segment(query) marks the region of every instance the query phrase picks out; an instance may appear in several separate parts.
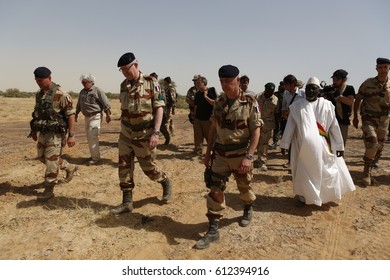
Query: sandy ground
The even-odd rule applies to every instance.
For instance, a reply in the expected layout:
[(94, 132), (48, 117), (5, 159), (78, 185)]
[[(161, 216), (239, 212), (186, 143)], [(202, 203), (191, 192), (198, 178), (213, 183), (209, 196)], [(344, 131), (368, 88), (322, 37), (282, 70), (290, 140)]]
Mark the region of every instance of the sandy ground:
[(242, 209), (234, 179), (229, 181), (226, 193), (227, 209), (221, 224), (221, 240), (206, 250), (196, 250), (192, 248), (196, 241), (203, 236), (207, 228), (205, 196), (207, 192), (203, 182), (204, 167), (200, 160), (192, 155), (193, 132), (184, 110), (180, 111), (174, 116), (177, 132), (169, 146), (159, 146), (158, 163), (174, 180), (174, 196), (170, 204), (162, 204), (160, 200), (162, 193), (161, 185), (147, 179), (137, 164), (135, 172), (134, 212), (115, 217), (109, 214), (109, 209), (122, 202), (117, 173), (117, 141), (119, 134), (119, 103), (115, 99), (112, 103), (114, 120), (109, 125), (103, 124), (100, 140), (103, 165), (90, 167), (85, 164), (89, 154), (83, 128), (84, 118), (80, 117), (76, 130), (77, 144), (74, 148), (64, 148), (64, 158), (79, 165), (79, 172), (70, 183), (58, 185), (55, 189), (55, 197), (46, 203), (36, 203), (36, 193), (43, 191), (42, 185), (45, 166), (36, 159), (35, 143), (26, 137), (29, 132), (29, 122), (35, 99), (0, 98), (0, 259), (27, 260), (136, 259), (188, 260), (201, 259), (271, 259), (280, 260), (303, 259), (374, 259), (390, 259), (390, 155), (388, 142), (379, 169), (373, 171), (378, 185), (363, 188), (361, 181), (363, 146), (361, 131), (351, 128), (346, 153), (346, 161), (356, 185), (356, 191), (348, 194), (338, 203), (331, 203), (318, 207), (314, 206), (296, 207), (293, 199), (291, 176), (281, 167), (286, 161), (278, 149), (270, 151), (269, 172), (254, 171), (253, 187), (257, 196), (254, 208), (254, 219), (249, 227), (241, 228), (238, 224)]

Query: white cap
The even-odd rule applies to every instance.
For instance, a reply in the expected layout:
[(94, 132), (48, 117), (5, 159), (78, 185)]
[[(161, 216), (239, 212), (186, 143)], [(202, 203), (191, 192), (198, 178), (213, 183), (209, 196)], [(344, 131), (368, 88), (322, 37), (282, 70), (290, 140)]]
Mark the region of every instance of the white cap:
[(316, 85), (319, 87), (321, 87), (320, 84), (320, 82), (318, 78), (314, 77), (310, 77), (306, 84), (307, 85), (311, 84)]

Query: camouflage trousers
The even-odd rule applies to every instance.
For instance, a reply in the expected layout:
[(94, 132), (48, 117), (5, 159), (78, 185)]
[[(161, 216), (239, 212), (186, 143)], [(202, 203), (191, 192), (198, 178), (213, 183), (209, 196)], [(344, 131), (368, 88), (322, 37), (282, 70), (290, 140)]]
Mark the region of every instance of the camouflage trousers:
[[(245, 154), (239, 156), (233, 157), (226, 157), (216, 154), (215, 158), (212, 164), (212, 172), (218, 174), (218, 176), (222, 176), (227, 179), (233, 172), (234, 177), (236, 181), (239, 192), (239, 197), (245, 204), (249, 204), (253, 202), (256, 198), (256, 197), (250, 185), (253, 175), (251, 171), (245, 174), (239, 174), (238, 170), (242, 160), (245, 155)], [(207, 197), (207, 216), (222, 217), (223, 212), (226, 207), (225, 200), (225, 195), (224, 190), (225, 182), (213, 174), (212, 177), (212, 185), (209, 193)]]
[(166, 129), (168, 130), (171, 135), (173, 135), (175, 131), (175, 129), (174, 125), (171, 110), (172, 112), (172, 108), (166, 108), (167, 112), (166, 110), (166, 116), (167, 120), (165, 126), (166, 124)]
[(259, 159), (261, 163), (266, 163), (267, 161), (268, 147), (269, 141), (271, 138), (273, 129), (263, 128), (262, 126), (261, 130), (259, 142), (257, 148), (258, 159)]
[(40, 161), (46, 165), (45, 176), (45, 184), (51, 184), (58, 182), (59, 169), (64, 170), (70, 165), (67, 161), (61, 158), (63, 148), (65, 144), (65, 135), (61, 134), (49, 133), (39, 133), (39, 136), (37, 146), (37, 156)]
[(371, 162), (380, 156), (383, 150), (384, 145), (385, 137), (387, 133), (389, 125), (389, 116), (373, 116), (363, 115), (362, 118), (362, 127), (365, 149), (365, 154), (363, 160), (367, 163)]
[(134, 188), (134, 171), (135, 157), (137, 157), (139, 164), (145, 175), (149, 177), (152, 180), (160, 183), (167, 178), (166, 174), (156, 165), (155, 161), (157, 153), (157, 148), (150, 150), (148, 146), (149, 144), (148, 139), (134, 140), (129, 139), (121, 132), (118, 143), (119, 154), (118, 173), (120, 182), (120, 186), (122, 191), (131, 190)]

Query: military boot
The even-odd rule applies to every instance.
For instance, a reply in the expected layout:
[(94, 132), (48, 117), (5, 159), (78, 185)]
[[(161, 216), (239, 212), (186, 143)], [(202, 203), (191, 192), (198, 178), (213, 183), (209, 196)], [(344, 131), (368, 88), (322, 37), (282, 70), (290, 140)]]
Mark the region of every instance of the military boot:
[(364, 176), (362, 180), (364, 185), (367, 186), (371, 185), (371, 163), (366, 162), (364, 165), (363, 176)]
[(132, 191), (123, 191), (123, 203), (118, 206), (110, 210), (111, 213), (115, 215), (117, 215), (133, 211), (133, 204), (132, 195)]
[(73, 164), (69, 164), (65, 170), (66, 171), (66, 175), (65, 180), (66, 182), (70, 182), (72, 179), (74, 175), (74, 174), (78, 169), (78, 165)]
[(53, 183), (46, 183), (46, 185), (44, 191), (42, 193), (38, 194), (37, 198), (37, 202), (45, 202), (54, 197), (54, 193), (53, 192), (55, 184)]
[(372, 163), (371, 162), (371, 167), (375, 168), (375, 169), (379, 168), (380, 164), (379, 166), (379, 157), (376, 157)]
[(253, 213), (253, 209), (252, 204), (246, 204), (244, 207), (244, 212), (242, 218), (242, 219), (239, 224), (241, 225), (239, 226), (245, 227), (249, 225), (251, 221)]
[(196, 249), (204, 249), (208, 247), (213, 242), (217, 242), (215, 241), (219, 240), (220, 235), (219, 237), (218, 225), (219, 221), (215, 219), (209, 221), (209, 227), (208, 231), (205, 236), (196, 243), (195, 246)]
[(169, 178), (163, 179), (165, 180), (161, 182), (163, 189), (163, 195), (162, 199), (164, 202), (168, 202), (171, 198), (172, 194), (172, 180)]

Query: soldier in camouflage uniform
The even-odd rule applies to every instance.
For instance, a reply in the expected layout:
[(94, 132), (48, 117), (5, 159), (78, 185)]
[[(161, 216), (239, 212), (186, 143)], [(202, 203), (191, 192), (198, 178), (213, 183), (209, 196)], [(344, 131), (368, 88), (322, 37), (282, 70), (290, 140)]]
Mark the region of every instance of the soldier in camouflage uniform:
[(197, 85), (197, 81), (201, 75), (194, 75), (193, 79), (191, 80), (194, 82), (194, 86), (191, 87), (187, 92), (186, 97), (186, 101), (189, 105), (190, 114), (188, 115), (190, 123), (193, 124), (194, 122), (195, 117), (195, 113), (194, 108), (195, 110), (195, 103), (194, 105), (195, 99), (195, 95), (198, 90)]
[(388, 76), (390, 67), (390, 60), (386, 58), (378, 58), (376, 68), (378, 74), (376, 77), (367, 79), (360, 87), (357, 94), (354, 106), (354, 113), (353, 124), (355, 128), (358, 128), (359, 121), (358, 118), (358, 110), (361, 103), (361, 107), (360, 111), (362, 120), (362, 127), (365, 149), (365, 153), (363, 158), (364, 162), (363, 179), (363, 183), (367, 186), (372, 184), (371, 173), (372, 163), (379, 158), (383, 150), (385, 139), (389, 125), (390, 95), (390, 81)]
[[(216, 100), (211, 118), (212, 123), (209, 134), (209, 138), (206, 152), (204, 162), (206, 166), (205, 178), (206, 184), (210, 189), (207, 199), (207, 211), (206, 215), (209, 220), (209, 229), (205, 236), (195, 244), (195, 248), (200, 249), (206, 248), (213, 242), (219, 239), (218, 224), (222, 216), (223, 210), (226, 208), (224, 191), (227, 179), (233, 173), (238, 189), (240, 193), (239, 197), (244, 202), (244, 213), (239, 225), (244, 227), (248, 226), (252, 218), (252, 214), (253, 210), (252, 205), (256, 197), (250, 185), (251, 180), (253, 176), (252, 171), (252, 167), (253, 153), (255, 152), (260, 134), (260, 127), (262, 123), (259, 108), (257, 102), (252, 96), (244, 94), (239, 87), (239, 71), (237, 67), (230, 65), (224, 65), (219, 70), (219, 76), (222, 88), (224, 92)], [(212, 149), (216, 153), (211, 154)]]
[(165, 98), (166, 102), (165, 106), (166, 110), (167, 124), (167, 128), (171, 136), (172, 135), (173, 136), (175, 131), (173, 122), (172, 115), (175, 115), (175, 111), (176, 105), (177, 96), (176, 89), (173, 87), (172, 82), (170, 77), (166, 77), (164, 80)]
[(255, 162), (255, 167), (260, 167), (261, 171), (267, 171), (267, 165), (266, 167), (268, 148), (268, 143), (272, 136), (272, 131), (276, 128), (275, 121), (279, 120), (280, 110), (280, 104), (278, 98), (274, 94), (275, 84), (271, 83), (267, 83), (265, 86), (265, 90), (263, 94), (259, 95), (258, 99), (258, 103), (260, 108), (261, 114), (261, 118), (264, 124), (261, 128), (261, 134), (257, 149), (258, 154), (258, 158)]
[(163, 188), (163, 194), (162, 201), (167, 202), (171, 199), (172, 189), (172, 182), (162, 170), (155, 163), (158, 142), (163, 113), (164, 100), (157, 80), (153, 77), (144, 75), (138, 68), (138, 62), (133, 53), (126, 53), (120, 57), (117, 65), (120, 69), (126, 79), (121, 83), (120, 90), (121, 112), (121, 130), (118, 142), (119, 156), (119, 168), (118, 172), (120, 181), (120, 187), (123, 194), (122, 204), (121, 204), (110, 211), (114, 214), (119, 214), (127, 212), (132, 212), (133, 206), (132, 192), (135, 185), (134, 180), (134, 162), (136, 157), (144, 174), (152, 180), (161, 184)]
[[(31, 131), (30, 135), (34, 141), (38, 141), (37, 145), (38, 159), (46, 164), (45, 179), (45, 191), (37, 196), (37, 201), (44, 202), (48, 200), (54, 196), (53, 190), (58, 181), (59, 170), (66, 170), (65, 182), (69, 182), (78, 168), (78, 165), (70, 164), (65, 160), (61, 158), (62, 150), (66, 143), (72, 148), (76, 142), (74, 134), (75, 126), (75, 112), (71, 97), (58, 85), (51, 81), (51, 71), (45, 67), (37, 67), (34, 72), (36, 82), (40, 89), (36, 94), (36, 101), (31, 123)], [(69, 129), (68, 138), (66, 136)]]

